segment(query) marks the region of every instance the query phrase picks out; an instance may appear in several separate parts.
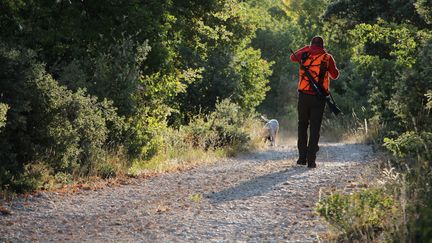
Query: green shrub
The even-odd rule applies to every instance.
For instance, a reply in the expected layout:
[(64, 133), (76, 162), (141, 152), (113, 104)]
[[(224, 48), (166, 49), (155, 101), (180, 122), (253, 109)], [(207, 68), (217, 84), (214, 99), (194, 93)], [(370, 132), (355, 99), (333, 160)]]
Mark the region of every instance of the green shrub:
[(113, 101), (113, 106), (117, 108), (118, 114), (130, 117), (136, 110), (138, 105), (134, 99), (134, 95), (137, 91), (141, 74), (140, 67), (146, 59), (148, 53), (151, 49), (146, 40), (142, 43), (137, 43), (129, 38), (122, 38), (114, 41), (108, 48), (103, 50), (95, 49), (87, 56), (83, 56), (78, 59), (73, 60), (62, 68), (59, 74), (59, 81), (70, 89), (76, 91), (81, 88), (86, 88), (90, 94)]
[(200, 147), (206, 149), (212, 149), (239, 146), (245, 146), (250, 139), (250, 136), (245, 127), (246, 121), (250, 118), (245, 112), (241, 110), (240, 106), (232, 102), (228, 99), (226, 99), (216, 104), (216, 109), (205, 118), (201, 117), (197, 117), (187, 126), (181, 128), (184, 133), (184, 139), (194, 147)]
[(54, 181), (56, 185), (64, 185), (69, 184), (73, 182), (73, 178), (71, 174), (62, 172), (59, 172), (54, 175)]
[(216, 110), (207, 115), (198, 115), (193, 118), (188, 125), (180, 126), (178, 130), (171, 128), (166, 130), (167, 134), (163, 135), (165, 149), (181, 150), (194, 149), (213, 150), (223, 148), (245, 147), (251, 139), (251, 132), (248, 125), (256, 113), (248, 114), (243, 111), (240, 106), (228, 99), (226, 99), (216, 104)]
[(112, 102), (105, 100), (99, 101), (96, 97), (86, 94), (86, 90), (78, 89), (75, 93), (60, 84), (45, 72), (45, 66), (36, 61), (34, 52), (24, 49), (10, 47), (0, 44), (0, 89), (2, 93), (0, 102), (9, 104), (11, 108), (8, 112), (8, 122), (4, 128), (0, 140), (0, 186), (14, 187), (21, 184), (26, 190), (38, 183), (30, 183), (29, 187), (23, 182), (29, 179), (25, 172), (25, 166), (36, 161), (43, 161), (53, 169), (55, 173), (59, 172), (72, 173), (76, 175), (88, 174), (94, 165), (105, 158), (106, 150), (117, 146), (119, 142), (109, 140), (109, 137), (121, 138), (125, 126), (122, 118), (117, 116), (116, 109), (112, 106)]
[(179, 128), (181, 139), (186, 144), (192, 148), (198, 148), (207, 149), (215, 145), (218, 138), (218, 133), (211, 127), (211, 123), (205, 117), (201, 116), (197, 116), (186, 126), (182, 126)]
[(187, 167), (191, 165), (213, 161), (216, 159), (234, 155), (241, 151), (244, 151), (254, 146), (255, 137), (260, 135), (257, 126), (262, 127), (261, 122), (256, 119), (256, 113), (246, 113), (235, 103), (233, 103), (228, 99), (219, 102), (216, 106), (216, 110), (207, 115), (198, 115), (193, 118), (188, 125), (181, 126), (177, 129), (172, 127), (165, 127), (164, 129), (156, 130), (161, 141), (160, 145), (155, 156), (145, 160), (135, 159), (128, 173), (137, 174), (150, 171), (168, 171), (173, 169)]
[(322, 216), (336, 228), (340, 231), (339, 239), (367, 241), (377, 239), (383, 231), (391, 229), (399, 221), (395, 220), (399, 215), (398, 205), (396, 201), (382, 189), (364, 189), (349, 195), (338, 193), (334, 193), (318, 202), (317, 209), (318, 213)]
[(413, 131), (407, 131), (399, 136), (395, 139), (385, 138), (384, 141), (384, 146), (389, 150), (396, 156), (402, 158), (415, 158), (419, 157), (428, 160), (432, 160), (432, 132), (422, 132), (418, 133)]

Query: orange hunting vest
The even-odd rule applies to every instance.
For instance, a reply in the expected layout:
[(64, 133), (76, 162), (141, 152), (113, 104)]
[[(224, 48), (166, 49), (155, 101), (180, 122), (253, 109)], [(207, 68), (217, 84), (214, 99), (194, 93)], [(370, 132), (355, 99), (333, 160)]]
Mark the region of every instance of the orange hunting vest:
[[(329, 81), (328, 72), (327, 72), (330, 55), (325, 53), (316, 55), (310, 55), (306, 52), (307, 53), (303, 53), (302, 59), (302, 63), (309, 71), (314, 79), (314, 81), (324, 88), (327, 95), (329, 92)], [(300, 79), (298, 85), (298, 91), (309, 94), (316, 94), (313, 89), (310, 85), (307, 77), (305, 73), (301, 67), (300, 70)]]

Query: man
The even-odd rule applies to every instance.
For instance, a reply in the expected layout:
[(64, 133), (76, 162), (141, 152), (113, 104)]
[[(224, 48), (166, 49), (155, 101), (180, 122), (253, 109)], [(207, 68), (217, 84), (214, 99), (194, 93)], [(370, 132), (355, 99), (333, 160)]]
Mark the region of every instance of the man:
[[(307, 164), (309, 168), (316, 168), (316, 154), (319, 149), (318, 143), (320, 135), (320, 129), (325, 106), (325, 100), (318, 96), (311, 86), (304, 71), (300, 67), (300, 76), (298, 86), (298, 140), (297, 144), (299, 153), (299, 157), (297, 164), (303, 165)], [(309, 69), (309, 71), (314, 78), (314, 82), (321, 86), (326, 93), (329, 94), (329, 78), (333, 79), (337, 79), (339, 75), (339, 71), (333, 58), (324, 48), (324, 42), (322, 37), (317, 36), (312, 38), (310, 46), (306, 46), (300, 49), (295, 52), (296, 58), (292, 54), (290, 58), (294, 63), (301, 59), (302, 64)], [(310, 129), (309, 140), (307, 131), (310, 124)]]

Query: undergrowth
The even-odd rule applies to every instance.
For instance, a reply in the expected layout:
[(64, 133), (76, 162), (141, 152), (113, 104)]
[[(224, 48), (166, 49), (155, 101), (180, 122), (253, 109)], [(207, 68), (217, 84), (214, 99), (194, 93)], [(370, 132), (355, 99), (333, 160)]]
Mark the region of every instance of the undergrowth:
[(342, 114), (335, 117), (332, 113), (326, 112), (322, 122), (322, 128), (321, 128), (323, 136), (327, 139), (338, 141), (348, 141), (362, 143), (375, 143), (375, 139), (378, 133), (381, 128), (381, 125), (367, 118), (367, 110), (363, 107), (357, 111), (353, 109), (350, 113)]
[(380, 148), (387, 151), (382, 163), (382, 175), (377, 183), (372, 187), (349, 194), (345, 192), (336, 192), (320, 199), (316, 209), (318, 213), (332, 225), (333, 229), (327, 240), (337, 242), (429, 242), (432, 237), (432, 163), (432, 133), (420, 130), (412, 131), (407, 131), (397, 136), (383, 138), (383, 134), (392, 134), (387, 131), (378, 131), (386, 128), (380, 126), (373, 137)]
[(200, 115), (195, 117), (188, 125), (177, 128), (167, 128), (161, 134), (163, 142), (163, 146), (156, 155), (149, 160), (141, 160), (137, 159), (133, 161), (129, 173), (135, 175), (158, 172), (162, 172), (187, 168), (199, 164), (212, 162), (218, 159), (226, 157), (231, 157), (239, 153), (254, 149), (260, 146), (260, 140), (261, 122), (257, 119), (257, 115), (253, 113), (248, 113), (241, 111), (239, 106), (233, 103), (228, 100), (224, 100), (216, 106), (216, 110), (208, 115)]
[(393, 197), (391, 193), (387, 192), (382, 188), (368, 188), (349, 194), (345, 194), (342, 192), (336, 192), (318, 201), (317, 209), (318, 213), (323, 217), (335, 228), (335, 232), (329, 240), (339, 242), (350, 242), (354, 241), (363, 242), (370, 242), (386, 240), (390, 239), (391, 233), (400, 226), (403, 216), (399, 199)]

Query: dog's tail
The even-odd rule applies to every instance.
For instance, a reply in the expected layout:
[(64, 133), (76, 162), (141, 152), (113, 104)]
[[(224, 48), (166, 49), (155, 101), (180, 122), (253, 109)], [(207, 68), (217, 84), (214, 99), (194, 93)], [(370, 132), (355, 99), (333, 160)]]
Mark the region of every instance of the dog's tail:
[(259, 117), (265, 122), (269, 122), (269, 120), (265, 117), (262, 115)]

